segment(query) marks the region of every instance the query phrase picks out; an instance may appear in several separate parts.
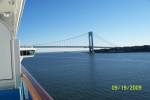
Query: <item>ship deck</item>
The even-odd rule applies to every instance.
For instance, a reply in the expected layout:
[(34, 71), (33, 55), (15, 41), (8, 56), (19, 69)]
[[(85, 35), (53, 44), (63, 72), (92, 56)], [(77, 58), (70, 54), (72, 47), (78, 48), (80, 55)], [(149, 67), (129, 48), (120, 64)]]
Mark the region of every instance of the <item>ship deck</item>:
[(11, 89), (7, 90), (0, 90), (0, 100), (20, 100), (20, 93), (19, 89)]
[[(20, 100), (20, 90), (18, 89), (9, 89), (5, 90), (0, 90), (0, 100)], [(31, 100), (32, 100), (30, 94), (29, 97), (28, 99), (25, 99), (25, 96), (23, 95), (24, 100)]]

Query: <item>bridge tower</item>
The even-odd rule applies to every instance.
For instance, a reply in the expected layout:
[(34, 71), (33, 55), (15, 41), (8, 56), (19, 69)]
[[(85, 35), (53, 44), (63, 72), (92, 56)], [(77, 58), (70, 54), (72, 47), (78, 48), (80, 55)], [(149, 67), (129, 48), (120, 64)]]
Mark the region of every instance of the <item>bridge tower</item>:
[(89, 52), (90, 54), (94, 54), (94, 49), (93, 36), (93, 32), (89, 32)]

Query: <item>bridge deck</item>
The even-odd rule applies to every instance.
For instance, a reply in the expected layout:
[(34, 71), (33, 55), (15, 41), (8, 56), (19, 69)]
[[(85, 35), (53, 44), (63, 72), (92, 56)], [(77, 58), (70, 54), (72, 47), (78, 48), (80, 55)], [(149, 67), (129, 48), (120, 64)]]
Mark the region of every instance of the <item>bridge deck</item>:
[[(33, 48), (89, 48), (89, 46), (33, 46)], [(99, 46), (95, 46), (92, 48), (113, 48), (115, 47), (111, 47)]]

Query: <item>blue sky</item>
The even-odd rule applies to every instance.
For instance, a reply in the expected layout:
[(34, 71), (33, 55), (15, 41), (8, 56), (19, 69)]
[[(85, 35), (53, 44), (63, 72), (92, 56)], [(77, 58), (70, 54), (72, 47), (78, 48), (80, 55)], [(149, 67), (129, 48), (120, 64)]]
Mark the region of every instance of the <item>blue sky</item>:
[(92, 31), (102, 37), (106, 39), (119, 46), (143, 45), (150, 45), (150, 0), (26, 0), (26, 2), (20, 26), (18, 33), (18, 37), (20, 40), (22, 45), (27, 44), (33, 44), (51, 42), (66, 39), (72, 37)]

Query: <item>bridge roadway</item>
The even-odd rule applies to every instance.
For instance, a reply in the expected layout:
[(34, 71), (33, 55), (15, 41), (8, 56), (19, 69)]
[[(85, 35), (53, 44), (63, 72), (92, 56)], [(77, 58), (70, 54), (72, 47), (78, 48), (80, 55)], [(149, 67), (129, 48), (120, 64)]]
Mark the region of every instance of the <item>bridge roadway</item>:
[[(89, 48), (89, 46), (33, 46), (33, 48)], [(95, 46), (92, 48), (115, 48), (113, 47), (101, 46)]]

